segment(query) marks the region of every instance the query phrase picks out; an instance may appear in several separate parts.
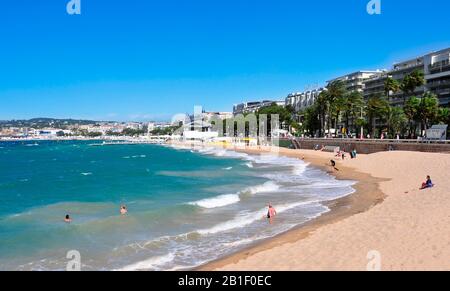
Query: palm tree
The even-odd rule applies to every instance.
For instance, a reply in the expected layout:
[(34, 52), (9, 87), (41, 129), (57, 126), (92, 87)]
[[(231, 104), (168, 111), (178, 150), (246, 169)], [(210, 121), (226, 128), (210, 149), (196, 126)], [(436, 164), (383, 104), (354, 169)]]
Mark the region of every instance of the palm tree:
[(437, 123), (446, 124), (450, 124), (450, 109), (445, 107), (440, 107), (438, 111), (438, 114), (435, 121)]
[(430, 122), (434, 121), (438, 115), (439, 111), (439, 101), (435, 94), (434, 94), (430, 92), (426, 92), (421, 99), (420, 102), (418, 114), (419, 119), (420, 119), (422, 130), (426, 130), (430, 125)]
[(317, 109), (319, 115), (320, 123), (320, 135), (322, 138), (325, 134), (325, 124), (326, 114), (328, 110), (328, 95), (327, 91), (322, 91), (319, 95), (316, 101)]
[(334, 128), (337, 129), (337, 124), (339, 121), (339, 120), (341, 113), (346, 111), (348, 103), (347, 102), (347, 94), (339, 96), (335, 99), (335, 100), (333, 108), (334, 120)]
[(414, 96), (409, 98), (404, 107), (404, 111), (408, 119), (409, 131), (408, 135), (411, 139), (415, 135), (416, 129), (413, 130), (413, 122), (417, 120), (418, 119), (418, 115), (420, 104), (420, 99)]
[(390, 107), (387, 116), (387, 120), (388, 131), (391, 136), (395, 136), (397, 134), (401, 134), (403, 130), (406, 126), (408, 121), (406, 116), (402, 108), (400, 107)]
[(412, 94), (415, 92), (416, 88), (425, 85), (424, 72), (420, 70), (417, 70), (405, 76), (400, 85), (400, 88), (403, 93), (404, 105), (406, 105), (406, 95)]
[(394, 94), (400, 90), (400, 83), (396, 80), (390, 77), (387, 77), (386, 81), (385, 79), (384, 88), (385, 94), (387, 98), (387, 101), (390, 102), (390, 93), (393, 92)]
[(327, 111), (328, 119), (328, 132), (330, 135), (330, 127), (332, 122), (332, 118), (335, 117), (335, 128), (336, 126), (338, 117), (337, 115), (342, 108), (342, 99), (347, 93), (346, 87), (345, 83), (341, 80), (335, 80), (327, 85), (326, 90), (326, 98), (328, 105), (328, 113)]
[(349, 130), (350, 124), (350, 120), (353, 126), (355, 125), (355, 120), (359, 118), (360, 118), (361, 112), (362, 109), (364, 105), (364, 101), (363, 97), (361, 93), (357, 91), (353, 91), (346, 95), (346, 101), (344, 114), (345, 118), (345, 126), (347, 130), (348, 132)]
[(387, 118), (386, 117), (389, 111), (389, 104), (383, 96), (379, 95), (376, 95), (370, 98), (369, 99), (367, 105), (367, 110), (369, 119), (369, 123), (371, 126), (371, 134), (374, 138), (376, 127), (376, 120), (379, 119), (383, 120)]

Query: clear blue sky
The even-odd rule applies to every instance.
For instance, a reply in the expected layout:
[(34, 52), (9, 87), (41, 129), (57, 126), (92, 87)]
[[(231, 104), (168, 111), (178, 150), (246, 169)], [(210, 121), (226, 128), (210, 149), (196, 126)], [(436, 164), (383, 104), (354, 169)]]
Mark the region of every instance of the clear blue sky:
[(136, 120), (165, 119), (176, 113), (193, 112), (193, 105), (202, 105), (208, 110), (231, 111), (233, 103), (265, 98), (282, 99), (290, 92), (303, 90), (306, 85), (323, 82), (340, 74), (362, 69), (389, 68), (392, 63), (436, 49), (450, 47), (449, 0), (410, 1), (404, 0), (382, 0), (382, 15), (372, 17), (366, 13), (367, 0), (324, 1), (275, 0), (82, 0), (82, 16), (68, 16), (65, 7), (68, 0), (3, 0), (0, 6), (0, 119), (14, 119), (38, 117), (77, 118), (88, 118), (100, 120)]

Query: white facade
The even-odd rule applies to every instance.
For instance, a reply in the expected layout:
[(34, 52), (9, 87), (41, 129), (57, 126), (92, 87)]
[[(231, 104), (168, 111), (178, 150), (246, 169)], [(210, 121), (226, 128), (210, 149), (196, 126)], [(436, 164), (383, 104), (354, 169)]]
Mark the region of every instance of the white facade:
[(449, 48), (436, 52), (434, 52), (424, 56), (424, 72), (426, 83), (426, 90), (434, 94), (439, 98), (440, 104), (445, 106), (450, 104), (450, 48)]
[(319, 88), (319, 89), (310, 90), (308, 91), (289, 94), (286, 98), (285, 102), (285, 106), (292, 106), (296, 112), (302, 111), (303, 110), (313, 105), (322, 91), (324, 90), (323, 88)]
[(339, 77), (334, 79), (327, 82), (329, 84), (335, 81), (342, 81), (345, 83), (347, 91), (356, 91), (362, 93), (364, 93), (363, 92), (365, 88), (365, 81), (370, 79), (376, 76), (380, 76), (386, 73), (386, 71), (384, 70), (378, 70), (374, 71), (359, 71)]
[(250, 113), (254, 113), (261, 109), (262, 108), (271, 106), (274, 103), (280, 106), (285, 106), (285, 101), (281, 101), (263, 100), (265, 101), (246, 102), (238, 104), (233, 105), (233, 115), (244, 114)]

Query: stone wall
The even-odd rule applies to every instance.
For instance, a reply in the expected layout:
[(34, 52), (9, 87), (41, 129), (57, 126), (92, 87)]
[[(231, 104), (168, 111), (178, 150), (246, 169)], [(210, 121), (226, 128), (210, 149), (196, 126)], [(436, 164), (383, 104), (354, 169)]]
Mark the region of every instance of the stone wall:
[(387, 141), (366, 141), (343, 139), (297, 139), (296, 146), (291, 141), (290, 147), (294, 148), (296, 147), (302, 149), (314, 149), (315, 145), (324, 146), (337, 146), (341, 148), (341, 150), (348, 152), (354, 149), (359, 153), (366, 154), (392, 150), (399, 151), (408, 151), (431, 152), (445, 152), (450, 153), (450, 144), (436, 143), (430, 143)]

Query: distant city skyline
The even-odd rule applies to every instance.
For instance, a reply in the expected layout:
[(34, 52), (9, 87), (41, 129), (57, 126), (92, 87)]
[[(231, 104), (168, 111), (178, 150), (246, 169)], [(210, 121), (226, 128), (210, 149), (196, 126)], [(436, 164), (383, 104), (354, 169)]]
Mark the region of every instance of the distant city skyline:
[(188, 3), (184, 1), (83, 1), (83, 15), (69, 16), (65, 10), (65, 3), (17, 0), (1, 4), (4, 14), (0, 20), (0, 35), (4, 44), (0, 48), (0, 120), (27, 119), (39, 117), (126, 121), (167, 121), (176, 113), (191, 113), (195, 105), (202, 105), (206, 111), (232, 111), (235, 103), (257, 100), (283, 100), (289, 93), (301, 91), (311, 84), (325, 85), (327, 80), (359, 70), (389, 69), (394, 63), (450, 46), (450, 28), (447, 23), (450, 2), (442, 0), (432, 0), (419, 4), (404, 0), (383, 2), (382, 15), (368, 15), (366, 11), (367, 1), (327, 1), (304, 3), (297, 1), (209, 1), (199, 0)]

